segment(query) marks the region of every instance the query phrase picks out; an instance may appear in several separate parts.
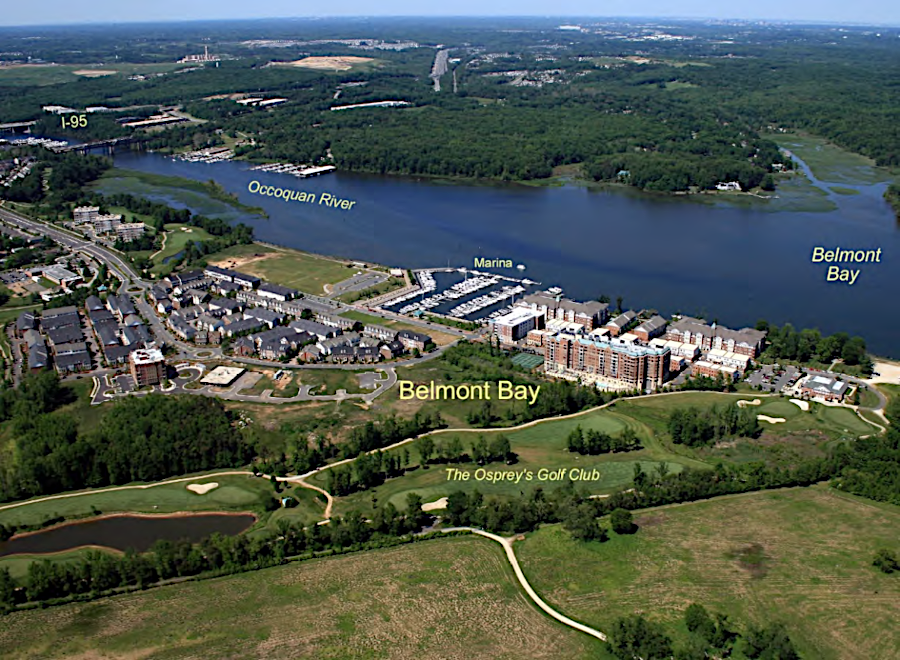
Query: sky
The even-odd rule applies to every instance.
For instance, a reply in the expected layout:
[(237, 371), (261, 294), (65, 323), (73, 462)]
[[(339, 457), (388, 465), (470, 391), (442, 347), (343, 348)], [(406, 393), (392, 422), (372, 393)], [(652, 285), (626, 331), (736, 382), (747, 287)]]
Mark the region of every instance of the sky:
[(893, 0), (757, 0), (750, 2), (724, 2), (720, 0), (587, 0), (520, 0), (499, 2), (495, 0), (456, 0), (452, 3), (411, 0), (340, 0), (335, 3), (288, 0), (266, 0), (262, 3), (243, 0), (154, 0), (150, 2), (133, 2), (129, 0), (40, 0), (33, 2), (5, 0), (6, 7), (0, 16), (0, 26), (141, 21), (327, 16), (506, 16), (547, 16), (549, 11), (554, 16), (664, 17), (738, 19), (764, 19), (782, 21), (827, 22), (900, 26), (900, 2)]

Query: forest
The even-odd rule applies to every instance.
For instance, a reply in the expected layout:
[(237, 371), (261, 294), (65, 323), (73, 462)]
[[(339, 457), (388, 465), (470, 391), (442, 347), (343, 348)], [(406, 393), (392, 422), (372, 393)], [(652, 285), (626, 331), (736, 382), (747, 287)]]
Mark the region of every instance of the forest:
[(219, 401), (204, 397), (151, 395), (144, 397), (129, 397), (117, 403), (104, 417), (98, 428), (91, 432), (80, 431), (75, 418), (53, 412), (70, 401), (71, 390), (61, 385), (55, 372), (44, 372), (26, 377), (18, 389), (4, 388), (0, 393), (0, 418), (10, 424), (16, 439), (13, 460), (5, 460), (0, 473), (0, 502), (77, 489), (123, 484), (135, 481), (154, 481), (177, 475), (221, 467), (246, 465), (254, 456), (253, 449), (232, 426), (231, 416)]
[[(775, 165), (791, 167), (775, 146), (775, 136), (784, 131), (807, 131), (889, 167), (900, 165), (900, 70), (896, 38), (877, 38), (860, 27), (847, 28), (837, 44), (834, 29), (820, 26), (762, 27), (682, 23), (675, 29), (682, 41), (647, 41), (647, 27), (625, 21), (596, 25), (597, 29), (563, 34), (547, 19), (506, 19), (515, 31), (494, 22), (460, 19), (446, 22), (381, 19), (371, 25), (384, 37), (443, 44), (453, 52), (456, 85), (446, 76), (440, 93), (435, 93), (427, 76), (435, 52), (431, 46), (370, 53), (378, 64), (355, 71), (333, 73), (276, 65), (304, 55), (362, 54), (343, 43), (291, 44), (277, 51), (234, 40), (237, 33), (249, 39), (285, 38), (285, 27), (270, 23), (209, 26), (201, 38), (197, 25), (173, 24), (151, 36), (133, 36), (125, 25), (100, 36), (89, 26), (36, 43), (14, 32), (0, 35), (0, 44), (29, 57), (81, 62), (88, 52), (121, 68), (125, 53), (132, 53), (137, 63), (169, 63), (171, 67), (135, 81), (122, 74), (49, 85), (0, 83), (0, 115), (7, 120), (41, 119), (47, 130), (57, 121), (40, 112), (47, 99), (78, 108), (98, 103), (112, 108), (72, 137), (101, 137), (128, 132), (114, 121), (121, 116), (145, 116), (163, 106), (179, 105), (205, 123), (178, 126), (143, 136), (149, 149), (193, 148), (246, 137), (237, 155), (256, 160), (307, 162), (333, 161), (340, 169), (402, 175), (474, 178), (514, 181), (547, 179), (558, 166), (573, 166), (585, 178), (663, 192), (709, 190), (721, 182), (739, 181), (743, 190), (776, 188), (780, 178)], [(205, 43), (226, 56), (215, 66), (177, 66), (175, 54), (201, 50)], [(288, 102), (273, 109), (244, 107), (223, 96), (230, 93), (280, 96)], [(347, 35), (351, 28), (337, 20), (297, 27), (305, 37)], [(411, 107), (330, 112), (332, 106), (388, 99), (405, 100)], [(142, 45), (138, 51), (120, 48), (117, 31)]]
[(804, 363), (816, 362), (829, 363), (838, 359), (851, 366), (860, 366), (864, 373), (871, 373), (873, 363), (867, 354), (865, 340), (858, 336), (851, 337), (846, 333), (841, 332), (823, 337), (818, 329), (803, 329), (798, 331), (790, 324), (779, 327), (762, 320), (757, 323), (756, 328), (767, 332), (768, 345), (762, 355), (763, 360), (792, 360)]

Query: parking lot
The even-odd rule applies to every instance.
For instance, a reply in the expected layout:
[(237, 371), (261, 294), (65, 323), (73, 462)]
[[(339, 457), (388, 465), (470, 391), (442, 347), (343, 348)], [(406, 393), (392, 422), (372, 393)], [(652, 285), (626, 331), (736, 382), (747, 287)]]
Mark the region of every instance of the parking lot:
[(755, 371), (748, 376), (746, 380), (749, 384), (759, 388), (763, 391), (776, 393), (781, 391), (785, 388), (793, 385), (802, 377), (803, 372), (796, 367), (788, 365), (782, 368), (780, 365), (762, 365), (759, 370)]

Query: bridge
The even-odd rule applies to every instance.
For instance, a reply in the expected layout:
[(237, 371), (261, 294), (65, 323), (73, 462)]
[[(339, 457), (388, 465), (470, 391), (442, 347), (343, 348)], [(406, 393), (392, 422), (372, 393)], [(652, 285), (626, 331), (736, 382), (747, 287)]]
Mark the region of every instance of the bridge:
[(114, 138), (104, 140), (100, 140), (74, 145), (70, 145), (51, 148), (56, 153), (63, 153), (74, 152), (84, 154), (91, 150), (104, 148), (111, 150), (120, 145), (129, 144), (136, 139), (132, 136), (126, 136), (122, 137)]
[(0, 133), (7, 132), (22, 132), (29, 133), (31, 129), (37, 122), (37, 119), (32, 121), (18, 122), (4, 123), (0, 124)]

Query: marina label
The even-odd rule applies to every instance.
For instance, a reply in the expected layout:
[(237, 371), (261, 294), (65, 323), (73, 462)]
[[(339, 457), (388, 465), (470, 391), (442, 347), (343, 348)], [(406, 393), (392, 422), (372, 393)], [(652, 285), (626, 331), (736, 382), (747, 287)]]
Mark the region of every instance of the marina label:
[(467, 400), (471, 399), (486, 400), (516, 400), (527, 401), (529, 405), (534, 405), (539, 395), (541, 385), (515, 385), (511, 381), (501, 380), (496, 383), (496, 397), (492, 396), (492, 383), (486, 381), (481, 384), (470, 384), (450, 385), (436, 384), (433, 380), (428, 384), (416, 384), (412, 381), (398, 380), (401, 401), (414, 399), (422, 401), (431, 400)]
[[(305, 203), (317, 203), (317, 194), (285, 188), (280, 188), (259, 184), (261, 183), (253, 179), (248, 186), (248, 191), (255, 194), (283, 199), (285, 201), (293, 201)], [(343, 210), (351, 210), (357, 201), (343, 200), (330, 193), (321, 193), (318, 199), (318, 204)]]
[(479, 468), (473, 471), (452, 467), (445, 468), (447, 476), (447, 481), (468, 481), (473, 480), (479, 482), (497, 483), (508, 482), (518, 484), (522, 482), (557, 482), (566, 480), (582, 482), (591, 481), (597, 481), (601, 479), (601, 472), (595, 468), (568, 468), (541, 468), (536, 471), (528, 469), (512, 470), (489, 470), (485, 468)]
[(513, 261), (509, 259), (488, 259), (481, 257), (474, 257), (474, 268), (513, 268)]

